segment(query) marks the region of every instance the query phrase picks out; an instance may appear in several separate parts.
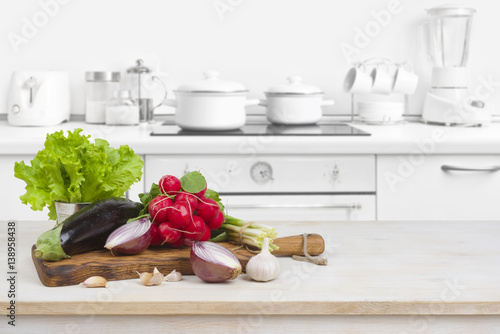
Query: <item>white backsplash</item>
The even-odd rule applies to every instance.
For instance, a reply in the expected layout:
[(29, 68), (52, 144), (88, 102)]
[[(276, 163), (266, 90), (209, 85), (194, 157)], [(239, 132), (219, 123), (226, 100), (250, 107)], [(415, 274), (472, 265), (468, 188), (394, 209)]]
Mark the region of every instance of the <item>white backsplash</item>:
[[(290, 75), (301, 75), (307, 83), (321, 87), (329, 98), (337, 100), (336, 106), (325, 108), (327, 112), (344, 114), (350, 112), (350, 96), (342, 91), (343, 78), (352, 61), (381, 56), (399, 62), (405, 60), (412, 62), (421, 79), (417, 94), (411, 98), (411, 113), (420, 114), (422, 98), (430, 80), (430, 67), (419, 52), (418, 43), (419, 26), (426, 16), (424, 9), (446, 3), (438, 0), (357, 0), (345, 1), (319, 0), (126, 0), (26, 0), (22, 1), (3, 1), (0, 6), (2, 64), (0, 68), (0, 113), (6, 113), (6, 97), (12, 70), (31, 70), (55, 69), (70, 71), (72, 94), (72, 114), (84, 114), (84, 72), (91, 70), (114, 70), (123, 72), (139, 58), (162, 73), (171, 89), (182, 83), (197, 80), (205, 69), (218, 69), (222, 77), (243, 83), (250, 91), (250, 98), (263, 98), (263, 93), (269, 86), (281, 83)], [(455, 1), (455, 3), (476, 8), (478, 13), (474, 19), (470, 57), (471, 92), (480, 91), (494, 105), (500, 106), (500, 49), (498, 41), (500, 2), (488, 0)], [(350, 52), (353, 56), (350, 61), (345, 55)]]

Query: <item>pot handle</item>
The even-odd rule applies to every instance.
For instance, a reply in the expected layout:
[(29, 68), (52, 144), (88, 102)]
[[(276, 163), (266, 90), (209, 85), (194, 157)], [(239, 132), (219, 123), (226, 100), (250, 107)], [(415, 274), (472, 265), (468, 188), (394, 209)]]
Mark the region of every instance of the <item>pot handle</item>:
[(335, 101), (333, 100), (322, 100), (321, 102), (321, 106), (331, 106), (335, 104)]
[(176, 108), (177, 106), (177, 100), (171, 99), (164, 99), (162, 102), (162, 104), (168, 106)]
[(261, 106), (267, 107), (267, 100), (263, 99), (260, 99), (258, 105)]
[(258, 99), (249, 99), (245, 101), (245, 106), (255, 106), (260, 104), (260, 100)]

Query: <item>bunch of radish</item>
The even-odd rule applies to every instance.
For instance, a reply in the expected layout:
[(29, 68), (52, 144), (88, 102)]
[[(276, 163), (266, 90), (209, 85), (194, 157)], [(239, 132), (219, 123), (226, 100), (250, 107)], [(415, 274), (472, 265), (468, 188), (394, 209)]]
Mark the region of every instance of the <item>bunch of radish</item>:
[(207, 194), (207, 187), (205, 178), (198, 172), (192, 172), (179, 179), (172, 175), (166, 175), (161, 178), (158, 184), (159, 193), (151, 198), (147, 206), (149, 214), (153, 223), (150, 230), (152, 237), (151, 246), (167, 245), (174, 248), (178, 248), (185, 245), (185, 239), (204, 241), (210, 240), (211, 230), (219, 229), (225, 220), (225, 216), (218, 202), (209, 196), (213, 194), (218, 197), (217, 193), (210, 190)]

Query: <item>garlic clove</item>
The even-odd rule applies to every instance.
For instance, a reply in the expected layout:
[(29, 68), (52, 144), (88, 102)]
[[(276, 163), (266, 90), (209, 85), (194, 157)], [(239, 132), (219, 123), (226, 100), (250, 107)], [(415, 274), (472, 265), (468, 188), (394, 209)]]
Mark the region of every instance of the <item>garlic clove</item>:
[(278, 277), (281, 272), (281, 266), (278, 259), (273, 255), (269, 251), (269, 238), (264, 238), (262, 247), (262, 251), (257, 255), (251, 258), (247, 264), (246, 268), (246, 272), (249, 277), (254, 280), (263, 282), (272, 280)]
[(182, 279), (182, 275), (181, 273), (176, 271), (177, 270), (173, 270), (172, 272), (165, 277), (165, 280), (169, 282), (177, 282), (181, 280)]
[(82, 285), (88, 288), (94, 288), (103, 287), (107, 287), (107, 281), (104, 277), (98, 276), (93, 276), (88, 278), (83, 282), (79, 285)]
[(153, 273), (149, 273), (145, 272), (141, 273), (137, 272), (141, 281), (143, 285), (147, 286), (160, 285), (164, 279), (164, 275), (160, 273), (155, 267)]
[(137, 273), (139, 276), (140, 280), (144, 285), (148, 285), (148, 284), (151, 279), (153, 275), (152, 273), (145, 272), (141, 273), (137, 272)]

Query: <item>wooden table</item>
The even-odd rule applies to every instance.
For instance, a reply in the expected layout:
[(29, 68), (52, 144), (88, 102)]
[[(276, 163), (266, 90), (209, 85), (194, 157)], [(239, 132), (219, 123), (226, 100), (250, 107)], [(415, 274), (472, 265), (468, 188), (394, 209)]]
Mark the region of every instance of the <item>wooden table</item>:
[[(325, 331), (330, 332), (369, 333), (500, 333), (500, 222), (419, 222), (338, 222), (320, 223), (308, 222), (268, 223), (275, 225), (280, 236), (312, 232), (322, 234), (326, 241), (326, 255), (330, 264), (326, 267), (280, 258), (282, 272), (277, 280), (265, 283), (252, 282), (244, 274), (235, 280), (219, 284), (204, 283), (195, 276), (185, 276), (182, 282), (165, 283), (157, 287), (144, 287), (137, 279), (111, 282), (107, 289), (88, 289), (81, 286), (49, 288), (40, 283), (30, 256), (31, 246), (42, 232), (52, 226), (52, 222), (22, 222), (17, 222), (17, 242), (16, 330), (7, 324), (9, 286), (5, 278), (0, 281), (0, 306), (1, 312), (0, 332), (75, 333), (138, 333), (136, 329), (167, 332), (211, 332), (260, 333)], [(7, 273), (6, 239), (7, 222), (0, 222), (0, 238), (3, 249), (0, 258), (0, 267)]]

